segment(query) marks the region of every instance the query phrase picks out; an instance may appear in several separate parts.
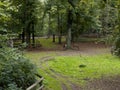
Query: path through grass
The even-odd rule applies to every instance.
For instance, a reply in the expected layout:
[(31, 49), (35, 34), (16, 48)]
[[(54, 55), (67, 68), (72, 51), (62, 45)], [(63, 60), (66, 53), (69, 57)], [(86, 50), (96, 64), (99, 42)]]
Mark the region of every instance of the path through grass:
[[(76, 90), (72, 88), (72, 86), (73, 84), (79, 86), (83, 86), (88, 81), (97, 78), (120, 75), (120, 61), (117, 57), (106, 54), (106, 55), (88, 56), (79, 56), (81, 55), (75, 56), (60, 56), (55, 54), (57, 53), (47, 52), (47, 54), (43, 52), (44, 53), (28, 53), (26, 54), (32, 61), (34, 63), (38, 66), (38, 70), (39, 74), (40, 74), (45, 77), (45, 78), (44, 82), (46, 86), (46, 90)], [(48, 56), (54, 57), (53, 59), (42, 61), (40, 58)]]

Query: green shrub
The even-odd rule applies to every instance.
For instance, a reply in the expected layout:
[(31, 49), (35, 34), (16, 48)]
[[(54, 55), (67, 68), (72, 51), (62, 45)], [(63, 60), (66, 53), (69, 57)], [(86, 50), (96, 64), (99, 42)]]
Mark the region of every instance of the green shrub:
[(12, 88), (21, 88), (21, 90), (25, 90), (25, 89), (36, 81), (35, 76), (36, 70), (33, 64), (30, 63), (28, 59), (27, 59), (15, 49), (7, 48), (1, 48), (0, 51), (0, 90), (20, 90), (18, 89), (9, 89)]
[(20, 88), (18, 88), (16, 84), (10, 84), (9, 83), (8, 88), (4, 89), (7, 90), (23, 90)]
[(7, 35), (1, 35), (0, 33), (0, 47), (8, 46), (7, 45), (7, 43), (6, 43), (8, 39)]
[(114, 53), (115, 55), (120, 56), (120, 36), (116, 38), (118, 39), (115, 40), (115, 44)]

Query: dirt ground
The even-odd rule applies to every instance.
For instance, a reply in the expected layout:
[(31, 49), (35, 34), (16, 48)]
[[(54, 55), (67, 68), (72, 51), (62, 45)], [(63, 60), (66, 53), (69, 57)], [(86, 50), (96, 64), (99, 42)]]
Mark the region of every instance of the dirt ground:
[(110, 53), (110, 46), (108, 46), (102, 43), (87, 42), (83, 43), (76, 43), (73, 45), (72, 43), (72, 49), (68, 50), (67, 50), (62, 46), (65, 44), (58, 45), (54, 48), (46, 48), (42, 47), (32, 48), (27, 49), (28, 51), (37, 52), (47, 52), (45, 53), (49, 52), (47, 53), (53, 52), (55, 52), (59, 55), (63, 55), (67, 56), (72, 55), (81, 55), (79, 54), (84, 55), (93, 55), (105, 53)]
[[(73, 49), (71, 50), (65, 50), (63, 47), (63, 45), (58, 45), (56, 48), (52, 49), (39, 48), (35, 49), (29, 49), (29, 51), (38, 52), (45, 52), (47, 53), (54, 52), (59, 56), (67, 56), (82, 55), (94, 55), (101, 54), (110, 53), (110, 46), (106, 46), (106, 45), (102, 43), (98, 43), (88, 42), (90, 43), (86, 42), (88, 43), (76, 43), (76, 45), (77, 47), (72, 46)], [(72, 90), (120, 90), (120, 76), (115, 76), (117, 77), (102, 77), (101, 79), (97, 79), (90, 81), (88, 81), (88, 83), (85, 87), (81, 87), (77, 85), (73, 84), (71, 84), (71, 86)], [(62, 84), (63, 90), (68, 90), (64, 84), (64, 83)]]
[(88, 82), (88, 83), (83, 90), (120, 90), (120, 76), (115, 76), (117, 77), (103, 77), (103, 78), (91, 81)]

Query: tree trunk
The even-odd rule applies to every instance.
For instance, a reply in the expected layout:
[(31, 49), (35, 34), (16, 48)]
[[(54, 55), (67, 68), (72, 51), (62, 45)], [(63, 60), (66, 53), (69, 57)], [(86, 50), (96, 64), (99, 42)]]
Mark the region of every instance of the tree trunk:
[(26, 29), (26, 42), (28, 45), (29, 47), (31, 43), (31, 33), (30, 28), (30, 24), (29, 24)]
[(22, 43), (26, 42), (25, 41), (25, 29), (23, 27), (22, 38)]
[(55, 42), (55, 34), (53, 34), (53, 42)]
[(118, 11), (118, 20), (119, 24), (118, 22), (119, 33), (119, 37), (120, 35), (120, 0), (119, 0)]
[(48, 34), (48, 38), (50, 38), (51, 30), (51, 15), (49, 11), (49, 19), (48, 24), (49, 22)]
[(73, 32), (71, 35), (72, 39), (71, 37), (71, 42), (74, 42), (75, 41), (75, 37)]
[(61, 26), (60, 15), (59, 10), (59, 6), (57, 6), (57, 11), (58, 15), (57, 19), (58, 21), (58, 44), (61, 44), (61, 37), (62, 39), (61, 34)]
[(71, 47), (71, 36), (72, 24), (72, 10), (68, 10), (68, 19), (67, 24), (68, 22), (68, 28), (67, 41), (67, 48), (70, 49)]
[(62, 38), (61, 35), (59, 35), (58, 40), (59, 42), (57, 43), (61, 44), (62, 43), (62, 39), (61, 41)]
[(71, 47), (71, 28), (70, 26), (68, 30), (67, 43), (67, 48), (70, 49)]
[(35, 44), (35, 37), (34, 33), (35, 33), (34, 27), (34, 23), (32, 21), (32, 45), (34, 48)]

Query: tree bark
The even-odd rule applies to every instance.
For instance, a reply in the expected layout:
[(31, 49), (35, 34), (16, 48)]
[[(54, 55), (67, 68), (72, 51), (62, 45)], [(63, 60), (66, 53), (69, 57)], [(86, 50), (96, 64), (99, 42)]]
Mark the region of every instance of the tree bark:
[(26, 42), (28, 45), (28, 47), (31, 43), (31, 34), (30, 27), (30, 23), (29, 23), (26, 29)]
[(55, 42), (55, 34), (53, 34), (53, 42)]
[(119, 0), (118, 5), (118, 20), (119, 24), (118, 22), (119, 33), (119, 37), (120, 35), (120, 0)]
[(49, 22), (48, 34), (48, 38), (50, 38), (51, 30), (51, 15), (49, 11), (49, 19), (48, 24)]
[(72, 24), (72, 10), (69, 9), (68, 12), (68, 18), (67, 22), (68, 24), (68, 28), (67, 41), (67, 48), (70, 49), (71, 47), (71, 36)]
[(61, 38), (62, 38), (61, 35), (62, 37), (61, 32), (61, 26), (60, 15), (59, 10), (59, 6), (57, 6), (57, 10), (58, 16), (57, 15), (58, 25), (58, 44), (61, 44), (62, 43)]
[(32, 45), (34, 48), (35, 44), (35, 32), (34, 27), (34, 23), (32, 21)]
[(70, 49), (71, 47), (71, 29), (70, 26), (68, 30), (67, 43), (67, 48)]
[(26, 42), (25, 41), (25, 29), (23, 27), (22, 36), (22, 43)]

